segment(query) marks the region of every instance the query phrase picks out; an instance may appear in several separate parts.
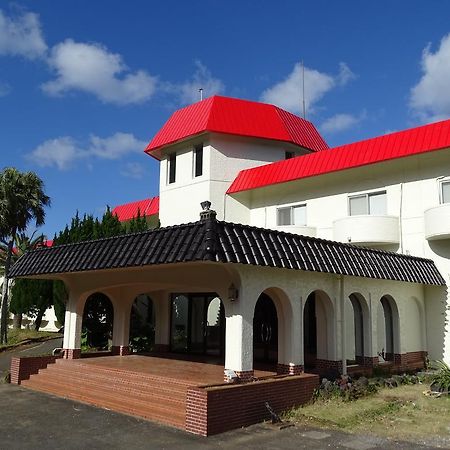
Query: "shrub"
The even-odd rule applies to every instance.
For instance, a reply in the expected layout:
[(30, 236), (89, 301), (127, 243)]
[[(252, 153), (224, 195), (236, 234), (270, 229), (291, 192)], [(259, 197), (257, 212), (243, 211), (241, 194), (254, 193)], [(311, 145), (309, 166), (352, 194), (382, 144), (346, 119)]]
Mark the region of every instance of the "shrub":
[(436, 392), (443, 392), (450, 393), (450, 367), (443, 361), (436, 361), (433, 366), (438, 371), (432, 376), (431, 381), (431, 390)]

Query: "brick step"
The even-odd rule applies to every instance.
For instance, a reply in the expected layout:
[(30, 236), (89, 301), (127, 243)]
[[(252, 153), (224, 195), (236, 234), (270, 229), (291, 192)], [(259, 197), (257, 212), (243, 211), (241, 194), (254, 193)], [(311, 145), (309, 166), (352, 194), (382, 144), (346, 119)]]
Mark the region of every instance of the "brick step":
[(133, 415), (182, 428), (185, 426), (185, 408), (178, 406), (173, 407), (162, 405), (158, 402), (148, 402), (137, 400), (130, 400), (126, 393), (120, 394), (116, 391), (107, 395), (102, 392), (98, 392), (89, 389), (84, 386), (82, 390), (74, 388), (73, 386), (64, 386), (57, 382), (53, 382), (49, 380), (41, 380), (37, 378), (40, 376), (34, 376), (28, 380), (23, 381), (23, 386), (28, 388), (93, 405), (98, 406)]
[(80, 374), (84, 376), (87, 373), (92, 373), (103, 374), (120, 378), (124, 380), (148, 380), (169, 382), (170, 384), (186, 387), (190, 387), (196, 384), (191, 380), (185, 380), (177, 378), (172, 378), (165, 376), (161, 376), (154, 374), (135, 371), (131, 371), (128, 369), (119, 369), (101, 366), (93, 364), (84, 364), (75, 360), (66, 360), (58, 359), (55, 364), (47, 367), (67, 367), (70, 372)]
[(171, 406), (181, 409), (185, 409), (186, 397), (186, 393), (173, 395), (169, 392), (163, 392), (151, 390), (145, 390), (131, 389), (127, 386), (113, 386), (106, 381), (93, 383), (91, 381), (83, 379), (72, 379), (56, 377), (50, 374), (42, 373), (43, 374), (34, 375), (29, 379), (22, 382), (23, 385), (28, 386), (33, 383), (42, 383), (51, 386), (60, 386), (65, 389), (72, 391), (79, 391), (91, 395), (111, 396), (111, 395), (124, 397), (130, 402), (136, 401), (151, 404)]
[(187, 387), (171, 383), (170, 380), (163, 379), (137, 380), (133, 378), (127, 379), (119, 375), (110, 376), (109, 374), (94, 373), (86, 371), (82, 372), (71, 371), (66, 368), (62, 368), (55, 365), (39, 372), (42, 376), (55, 378), (57, 377), (63, 380), (67, 380), (75, 383), (80, 380), (84, 383), (88, 382), (95, 385), (101, 384), (113, 388), (125, 388), (131, 391), (138, 391), (140, 394), (142, 391), (153, 392), (157, 392), (163, 395), (169, 394), (174, 397), (185, 398)]

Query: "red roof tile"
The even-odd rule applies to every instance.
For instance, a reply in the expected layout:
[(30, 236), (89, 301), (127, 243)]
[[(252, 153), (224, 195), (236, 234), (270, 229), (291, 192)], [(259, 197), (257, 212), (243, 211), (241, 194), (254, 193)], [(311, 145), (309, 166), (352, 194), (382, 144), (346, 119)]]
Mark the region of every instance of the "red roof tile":
[(159, 213), (159, 197), (152, 198), (141, 200), (117, 206), (112, 210), (112, 214), (116, 215), (121, 222), (124, 221), (131, 220), (132, 218), (137, 216), (139, 210), (141, 216), (150, 216)]
[(279, 108), (273, 105), (251, 101), (219, 96), (213, 96), (194, 104), (190, 105), (175, 112), (164, 125), (148, 145), (145, 152), (159, 158), (158, 149), (201, 133), (208, 132), (213, 132), (275, 140), (286, 142), (315, 151), (327, 149), (327, 145), (312, 123)]
[(361, 166), (446, 148), (450, 148), (450, 119), (443, 121), (418, 127), (338, 147), (317, 153), (304, 155), (258, 167), (241, 171), (228, 190), (229, 194), (263, 187), (269, 185), (281, 183)]

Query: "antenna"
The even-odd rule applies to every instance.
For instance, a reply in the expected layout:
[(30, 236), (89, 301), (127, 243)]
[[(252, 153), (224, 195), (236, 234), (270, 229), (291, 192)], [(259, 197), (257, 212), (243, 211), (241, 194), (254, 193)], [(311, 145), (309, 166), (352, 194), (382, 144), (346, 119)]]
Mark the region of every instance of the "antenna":
[(303, 98), (302, 102), (303, 112), (303, 118), (306, 119), (306, 113), (305, 94), (305, 69), (303, 59), (302, 62), (302, 92)]
[(200, 95), (200, 101), (204, 100), (203, 99), (203, 88), (199, 88), (198, 90)]

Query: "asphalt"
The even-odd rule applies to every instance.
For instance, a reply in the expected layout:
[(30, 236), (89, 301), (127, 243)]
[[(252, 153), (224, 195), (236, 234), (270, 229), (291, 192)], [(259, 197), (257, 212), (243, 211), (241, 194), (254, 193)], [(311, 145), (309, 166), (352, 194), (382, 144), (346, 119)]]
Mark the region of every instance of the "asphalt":
[[(258, 449), (349, 449), (358, 450), (381, 449), (400, 449), (405, 450), (439, 448), (450, 448), (450, 437), (412, 443), (394, 441), (374, 436), (349, 434), (333, 430), (321, 430), (298, 425), (283, 429), (267, 424), (261, 424), (206, 438), (190, 434), (179, 430), (108, 410), (102, 409), (9, 384), (0, 384), (0, 450), (18, 449), (23, 450), (40, 448), (53, 449), (128, 449), (229, 449), (233, 448)], [(0, 372), (8, 370), (12, 356), (40, 355), (51, 352), (53, 348), (62, 346), (61, 338), (44, 342), (32, 344), (6, 352), (0, 353)]]
[(23, 346), (17, 347), (11, 350), (0, 352), (0, 379), (3, 378), (3, 374), (9, 371), (10, 367), (11, 359), (14, 356), (36, 356), (40, 355), (51, 354), (53, 349), (62, 346), (62, 337), (57, 337), (59, 338), (52, 339), (42, 342), (31, 343)]

